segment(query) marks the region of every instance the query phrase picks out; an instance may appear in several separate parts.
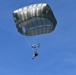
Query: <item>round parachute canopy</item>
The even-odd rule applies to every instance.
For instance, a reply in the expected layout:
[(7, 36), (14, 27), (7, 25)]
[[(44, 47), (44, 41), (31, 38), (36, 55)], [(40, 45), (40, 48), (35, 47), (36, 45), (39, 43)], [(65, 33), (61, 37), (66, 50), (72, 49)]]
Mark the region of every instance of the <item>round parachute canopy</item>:
[(51, 9), (49, 5), (45, 3), (38, 3), (40, 4), (35, 4), (23, 7), (23, 8), (18, 9), (13, 12), (14, 21), (15, 21), (17, 29), (19, 30), (17, 31), (24, 35), (28, 36), (32, 36), (41, 34), (45, 34), (51, 32), (55, 29), (57, 22)]

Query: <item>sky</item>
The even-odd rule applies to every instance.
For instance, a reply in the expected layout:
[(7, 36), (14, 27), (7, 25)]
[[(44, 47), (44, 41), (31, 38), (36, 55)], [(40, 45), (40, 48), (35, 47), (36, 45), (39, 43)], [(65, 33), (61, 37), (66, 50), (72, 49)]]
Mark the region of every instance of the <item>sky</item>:
[[(0, 0), (0, 75), (76, 75), (76, 0), (42, 0)], [(57, 25), (54, 31), (50, 33), (36, 36), (30, 37), (21, 35), (17, 30), (15, 24), (14, 20), (13, 19), (13, 11), (20, 8), (31, 4), (35, 4), (36, 3), (48, 3), (50, 6), (55, 16), (57, 21)], [(31, 44), (40, 42), (40, 48), (38, 50), (39, 56), (37, 57), (33, 60), (32, 59), (33, 52), (34, 52), (28, 44), (27, 41)]]

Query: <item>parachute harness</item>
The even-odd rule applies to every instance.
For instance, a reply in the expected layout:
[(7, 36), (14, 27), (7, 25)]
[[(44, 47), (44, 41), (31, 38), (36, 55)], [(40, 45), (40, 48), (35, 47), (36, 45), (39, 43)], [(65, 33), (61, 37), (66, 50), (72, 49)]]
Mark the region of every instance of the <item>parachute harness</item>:
[(40, 46), (40, 43), (33, 44), (31, 45), (29, 41), (25, 39), (24, 39), (33, 51), (37, 51)]

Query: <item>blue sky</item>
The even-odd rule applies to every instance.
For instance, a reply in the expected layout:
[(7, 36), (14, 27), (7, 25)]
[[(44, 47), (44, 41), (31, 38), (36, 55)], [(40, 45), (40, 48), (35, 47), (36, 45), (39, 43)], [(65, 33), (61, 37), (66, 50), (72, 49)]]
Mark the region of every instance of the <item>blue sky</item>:
[[(4, 0), (0, 1), (0, 75), (76, 75), (76, 0), (46, 0), (40, 1), (42, 0)], [(43, 3), (41, 2), (48, 3), (50, 5), (56, 18), (58, 23), (55, 29), (52, 33), (41, 35), (33, 37), (22, 36), (19, 32), (18, 34), (12, 14), (14, 10), (31, 4), (38, 3)], [(40, 42), (41, 45), (39, 49), (38, 48), (39, 55), (36, 59), (32, 60), (32, 57), (33, 51), (29, 46), (26, 41), (27, 39), (30, 43), (31, 44), (38, 42)]]

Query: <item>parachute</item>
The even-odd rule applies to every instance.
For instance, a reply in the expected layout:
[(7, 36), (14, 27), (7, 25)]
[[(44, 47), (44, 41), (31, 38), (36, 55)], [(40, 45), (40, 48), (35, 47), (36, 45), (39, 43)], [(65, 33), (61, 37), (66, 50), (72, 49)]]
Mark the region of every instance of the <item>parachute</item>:
[(24, 7), (16, 10), (13, 12), (14, 21), (15, 21), (17, 29), (19, 30), (17, 31), (23, 35), (28, 36), (33, 36), (43, 34), (49, 33), (53, 31), (55, 29), (57, 22), (52, 11), (50, 7), (47, 3), (37, 3), (39, 4), (34, 4), (27, 6)]
[[(14, 11), (13, 14), (14, 19), (16, 26), (17, 29), (19, 33), (23, 34), (21, 35), (29, 36), (33, 36), (42, 34), (46, 34), (51, 32), (55, 29), (57, 22), (53, 13), (50, 7), (47, 3), (37, 3), (39, 4), (34, 4), (27, 6), (21, 8)], [(40, 46), (40, 43), (36, 43), (31, 45), (30, 44), (26, 39), (26, 41), (30, 47), (34, 50), (35, 48), (34, 57), (33, 58), (37, 56), (38, 55), (37, 48), (41, 47)]]

